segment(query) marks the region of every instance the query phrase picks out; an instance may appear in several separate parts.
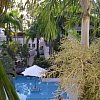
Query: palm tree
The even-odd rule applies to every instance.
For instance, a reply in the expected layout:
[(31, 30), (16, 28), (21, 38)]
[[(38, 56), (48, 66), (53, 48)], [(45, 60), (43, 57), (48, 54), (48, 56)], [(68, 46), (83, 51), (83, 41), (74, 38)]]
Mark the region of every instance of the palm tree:
[(35, 20), (30, 27), (30, 28), (27, 35), (29, 36), (29, 39), (30, 37), (33, 41), (35, 37), (36, 39), (37, 37), (37, 58), (41, 57), (40, 56), (39, 49), (39, 41), (40, 35), (41, 35), (38, 27), (40, 23), (37, 23), (40, 21), (36, 20)]
[[(34, 15), (36, 19), (35, 19), (36, 21), (38, 17), (40, 20), (39, 19), (39, 23), (38, 27), (42, 35), (45, 39), (45, 40), (49, 41), (50, 45), (50, 49), (52, 50), (50, 50), (52, 53), (55, 38), (58, 36), (60, 36), (60, 30), (61, 32), (63, 28), (65, 31), (65, 26), (67, 26), (66, 30), (67, 29), (68, 29), (69, 26), (73, 26), (70, 24), (76, 23), (74, 21), (76, 21), (77, 22), (76, 18), (77, 19), (80, 18), (75, 16), (75, 12), (78, 10), (79, 12), (79, 5), (78, 0), (62, 0), (64, 1), (60, 0), (59, 1), (57, 0), (47, 0), (39, 4), (37, 3), (39, 2), (35, 2), (35, 7), (33, 8), (34, 12), (33, 17)], [(65, 20), (59, 20), (63, 18), (64, 18), (65, 18)], [(66, 22), (66, 18), (67, 20), (67, 25), (66, 25), (65, 21)], [(63, 21), (60, 23), (59, 22), (59, 21)], [(57, 25), (60, 24), (61, 24), (62, 25)], [(66, 17), (67, 15), (67, 19)], [(71, 20), (75, 20), (73, 21)]]
[[(4, 23), (2, 23), (5, 15), (7, 13), (7, 9), (10, 8), (13, 3), (14, 3), (13, 0), (0, 0), (0, 25), (2, 28), (2, 24)], [(9, 7), (9, 5), (10, 5), (10, 6)]]
[(1, 60), (0, 62), (0, 100), (6, 100), (8, 96), (8, 99), (11, 100), (19, 100), (19, 97), (17, 95), (15, 90), (13, 86), (8, 79), (2, 65)]
[[(7, 0), (0, 0), (0, 18), (1, 18), (3, 14), (7, 11), (8, 4)], [(2, 10), (5, 8), (5, 11)]]
[[(49, 42), (49, 39), (55, 40), (53, 39), (56, 37), (57, 33), (57, 28), (58, 30), (57, 24), (57, 20), (55, 19), (59, 17), (57, 16), (64, 16), (62, 15), (66, 16), (66, 27), (65, 25), (66, 29), (68, 29), (74, 27), (76, 23), (80, 24), (80, 20), (82, 23), (81, 28), (81, 43), (83, 47), (89, 47), (89, 32), (90, 18), (91, 6), (94, 0), (90, 1), (91, 0), (58, 0), (60, 1), (56, 0), (47, 0), (43, 2), (39, 5), (37, 1), (37, 4), (35, 8), (34, 6), (34, 11), (36, 16), (40, 16), (41, 18), (41, 20), (39, 26), (42, 30), (43, 35)], [(98, 6), (99, 4), (98, 0), (97, 0)], [(80, 6), (81, 4), (81, 8)], [(81, 20), (82, 18), (82, 21)]]
[(18, 16), (14, 13), (17, 13), (13, 11), (9, 13), (6, 13), (6, 14), (4, 18), (3, 23), (6, 23), (7, 25), (6, 32), (5, 30), (7, 37), (7, 43), (9, 41), (11, 37), (10, 38), (11, 29), (11, 25), (13, 25), (15, 29), (15, 32), (17, 28), (18, 29), (22, 31), (22, 25), (21, 20), (17, 17), (15, 16)]
[[(7, 94), (8, 99), (11, 100), (19, 100), (19, 98), (16, 93), (16, 92), (13, 86), (8, 79), (2, 65), (1, 60), (0, 62), (0, 100), (6, 100), (7, 99), (6, 96)], [(4, 18), (3, 17), (3, 16), (7, 10), (8, 4), (8, 0), (0, 0), (0, 19)], [(0, 24), (2, 24), (2, 20), (0, 20)], [(5, 8), (5, 10), (3, 13), (3, 9)]]

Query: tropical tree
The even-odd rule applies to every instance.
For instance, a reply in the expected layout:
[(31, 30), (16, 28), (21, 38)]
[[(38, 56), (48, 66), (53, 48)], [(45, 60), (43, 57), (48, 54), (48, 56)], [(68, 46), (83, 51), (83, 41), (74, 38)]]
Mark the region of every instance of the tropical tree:
[[(35, 6), (33, 8), (33, 12), (35, 12), (31, 14), (34, 16), (35, 20), (37, 20), (39, 17), (39, 23), (38, 27), (40, 31), (42, 34), (42, 35), (45, 39), (45, 40), (49, 41), (50, 45), (50, 50), (51, 48), (50, 52), (52, 52), (54, 44), (54, 42), (55, 38), (59, 38), (61, 34), (61, 33), (65, 33), (65, 35), (67, 30), (68, 32), (68, 29), (74, 26), (75, 26), (75, 22), (79, 22), (80, 17), (79, 17), (81, 14), (81, 9), (79, 12), (79, 5), (78, 0), (74, 1), (76, 0), (67, 1), (69, 0), (62, 0), (64, 1), (60, 0), (59, 1), (57, 0), (47, 0), (40, 3), (38, 2), (35, 2)], [(78, 14), (75, 14), (76, 13)]]
[[(7, 10), (8, 3), (7, 0), (1, 0), (0, 3), (0, 19), (2, 16)], [(3, 13), (3, 9), (5, 8), (5, 11)]]
[(6, 13), (5, 17), (4, 18), (3, 23), (4, 23), (8, 24), (5, 26), (7, 26), (5, 32), (5, 33), (7, 36), (7, 40), (8, 42), (11, 38), (10, 34), (12, 30), (11, 29), (11, 25), (14, 26), (15, 31), (16, 33), (16, 29), (18, 29), (22, 31), (22, 25), (21, 20), (17, 17), (15, 16), (18, 16), (18, 12), (17, 11), (14, 11)]
[(29, 36), (29, 39), (30, 37), (33, 41), (35, 37), (36, 39), (37, 37), (37, 58), (41, 57), (40, 56), (39, 49), (39, 40), (41, 36), (40, 32), (38, 27), (40, 23), (39, 22), (38, 20), (35, 20), (33, 24), (32, 22), (32, 25), (31, 25), (27, 35)]
[(21, 46), (19, 46), (21, 45), (15, 42), (11, 41), (12, 42), (9, 42), (7, 51), (8, 51), (9, 54), (13, 60), (15, 60), (17, 55), (20, 51)]
[(29, 46), (26, 44), (25, 44), (18, 50), (20, 51), (19, 54), (22, 60), (22, 58), (24, 58), (23, 61), (23, 65), (26, 66), (27, 66), (27, 64), (29, 57)]
[(0, 25), (2, 28), (3, 24), (4, 23), (2, 23), (5, 15), (8, 9), (9, 8), (14, 4), (13, 0), (0, 0)]
[(2, 65), (1, 60), (0, 63), (0, 85), (1, 83), (0, 88), (0, 100), (7, 100), (7, 96), (9, 100), (19, 100), (19, 97), (18, 97), (16, 92), (13, 86), (8, 79)]
[(7, 51), (3, 49), (1, 53), (0, 54), (0, 59), (2, 63), (3, 66), (8, 78), (12, 80), (12, 75), (15, 76), (15, 66), (14, 62), (10, 56), (7, 52)]
[[(41, 20), (40, 21), (41, 24), (39, 24), (39, 27), (41, 30), (42, 31), (43, 35), (45, 37), (46, 40), (49, 40), (50, 39), (51, 40), (52, 39), (52, 41), (55, 39), (56, 36), (57, 36), (57, 34), (59, 34), (60, 32), (56, 32), (59, 31), (57, 26), (58, 26), (58, 23), (57, 22), (58, 22), (58, 20), (63, 19), (63, 16), (65, 18), (65, 21), (64, 21), (64, 26), (62, 24), (63, 28), (67, 31), (68, 34), (68, 29), (73, 29), (73, 28), (75, 29), (75, 26), (79, 24), (82, 22), (82, 24), (80, 25), (81, 26), (81, 43), (84, 48), (86, 46), (86, 47), (89, 47), (89, 29), (90, 29), (90, 17), (92, 14), (95, 14), (96, 12), (93, 12), (93, 9), (97, 8), (95, 7), (96, 5), (99, 5), (99, 2), (98, 1), (96, 3), (94, 2), (94, 0), (91, 1), (90, 0), (59, 0), (59, 1), (58, 0), (52, 0), (51, 2), (50, 0), (47, 0), (39, 4), (38, 2), (35, 3), (37, 5), (33, 7), (33, 12), (35, 13), (32, 15), (35, 16), (36, 19), (38, 15), (40, 17)], [(95, 3), (95, 6), (93, 4)], [(80, 5), (82, 6), (80, 7)], [(81, 21), (81, 19), (83, 20)], [(91, 11), (92, 10), (92, 12)], [(81, 15), (83, 15), (81, 16)], [(92, 20), (91, 21), (92, 22)], [(97, 21), (96, 21), (98, 23)], [(84, 24), (86, 24), (84, 25)], [(93, 6), (92, 5), (93, 5)], [(98, 8), (98, 7), (97, 7)], [(90, 13), (91, 12), (91, 13)]]
[(82, 19), (81, 32), (81, 42), (82, 46), (86, 48), (89, 47), (89, 33), (90, 19), (91, 5), (92, 4), (90, 0), (80, 0), (80, 4), (82, 8), (83, 16), (82, 14)]
[[(13, 86), (8, 79), (2, 65), (1, 60), (0, 62), (0, 100), (6, 100), (8, 96), (8, 99), (11, 100), (19, 100), (19, 97), (18, 97), (16, 92)], [(1, 21), (0, 19), (0, 25), (1, 27), (2, 22), (3, 18), (3, 16), (6, 12), (7, 11), (8, 3), (9, 3), (8, 0), (0, 0), (0, 18), (1, 20), (2, 19)], [(3, 11), (4, 7), (5, 9), (3, 13)]]

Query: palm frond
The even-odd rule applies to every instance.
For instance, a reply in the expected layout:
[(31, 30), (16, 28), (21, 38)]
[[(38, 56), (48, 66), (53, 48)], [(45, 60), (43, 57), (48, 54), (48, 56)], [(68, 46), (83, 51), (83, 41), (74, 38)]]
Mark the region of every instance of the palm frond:
[(22, 24), (22, 23), (20, 19), (15, 17), (10, 13), (7, 13), (5, 16), (4, 21), (3, 19), (3, 23), (10, 23), (15, 26), (20, 30), (22, 31), (22, 27), (23, 29)]
[[(2, 65), (1, 60), (0, 63), (0, 85), (1, 83), (0, 88), (0, 94), (3, 94), (1, 95), (0, 96), (0, 100), (6, 100), (6, 99), (5, 95), (7, 94), (8, 98), (10, 100), (19, 100), (19, 97), (17, 95), (15, 90), (13, 86), (8, 79)], [(6, 94), (5, 94), (5, 93), (6, 93)]]

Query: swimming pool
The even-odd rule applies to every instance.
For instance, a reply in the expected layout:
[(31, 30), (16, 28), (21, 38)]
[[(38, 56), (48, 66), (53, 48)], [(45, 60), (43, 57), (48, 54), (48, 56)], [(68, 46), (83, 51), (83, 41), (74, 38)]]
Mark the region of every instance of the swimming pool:
[(35, 77), (29, 77), (21, 76), (17, 76), (14, 80), (14, 84), (17, 92), (19, 96), (23, 95), (21, 96), (25, 98), (21, 98), (20, 96), (20, 100), (57, 100), (57, 96), (60, 94), (63, 98), (63, 100), (67, 100), (68, 96), (67, 98), (67, 93), (64, 92), (64, 90), (60, 89), (59, 83), (57, 82), (43, 82), (42, 79)]

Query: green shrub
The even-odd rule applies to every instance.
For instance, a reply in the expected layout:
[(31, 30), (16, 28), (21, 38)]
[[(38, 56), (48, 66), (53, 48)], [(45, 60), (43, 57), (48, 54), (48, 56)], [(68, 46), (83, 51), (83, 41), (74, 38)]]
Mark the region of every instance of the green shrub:
[(7, 50), (9, 54), (12, 58), (13, 59), (15, 60), (15, 58), (19, 51), (21, 47), (20, 44), (19, 44), (15, 42), (9, 42), (8, 49), (9, 50)]
[(8, 77), (8, 78), (12, 78), (12, 75), (11, 74), (15, 75), (15, 66), (14, 62), (10, 56), (6, 51), (2, 51), (0, 55), (0, 59), (2, 63), (2, 64), (4, 67), (4, 69)]
[(43, 68), (47, 68), (51, 66), (50, 65), (49, 61), (44, 58), (40, 57), (40, 58), (35, 57), (34, 62), (34, 64), (39, 66)]

